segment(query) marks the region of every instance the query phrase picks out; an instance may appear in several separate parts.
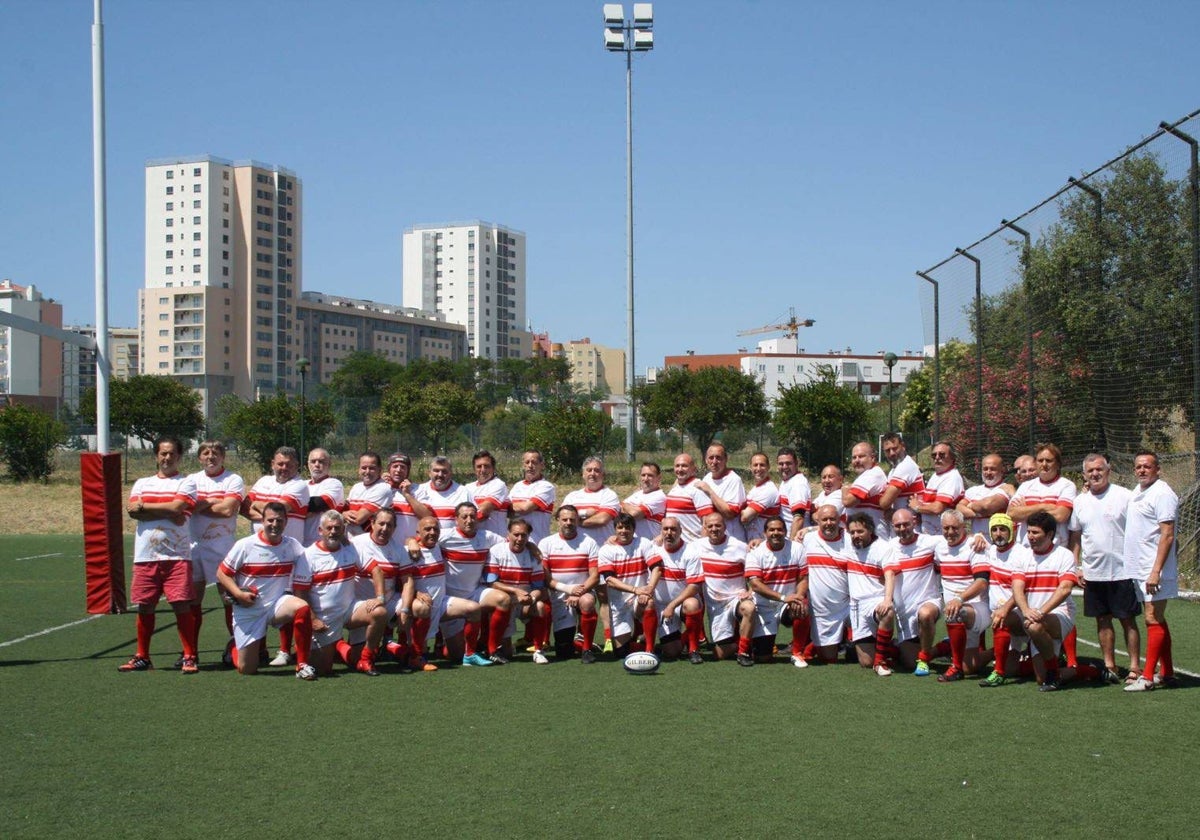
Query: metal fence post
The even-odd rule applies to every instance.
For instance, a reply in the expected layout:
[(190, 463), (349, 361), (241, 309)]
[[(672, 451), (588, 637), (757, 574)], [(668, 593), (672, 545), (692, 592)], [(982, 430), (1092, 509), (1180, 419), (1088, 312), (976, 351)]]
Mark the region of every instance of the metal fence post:
[(1031, 236), (1029, 232), (1007, 219), (1002, 219), (1001, 224), (1022, 236), (1024, 240), (1022, 256), (1022, 283), (1026, 298), (1028, 373), (1028, 439), (1030, 452), (1035, 445), (1036, 427), (1034, 374), (1035, 376), (1033, 303), (1029, 278), (1029, 262), (1031, 254)]

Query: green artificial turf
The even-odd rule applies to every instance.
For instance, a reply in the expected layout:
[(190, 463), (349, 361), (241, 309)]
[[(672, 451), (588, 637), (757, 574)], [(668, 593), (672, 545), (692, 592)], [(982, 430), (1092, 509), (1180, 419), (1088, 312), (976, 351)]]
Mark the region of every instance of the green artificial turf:
[[(133, 653), (133, 615), (106, 616), (13, 644), (21, 636), (84, 618), (81, 537), (0, 538), (0, 830), (5, 838), (93, 834), (136, 837), (339, 836), (789, 836), (1000, 837), (1109, 835), (1121, 819), (1135, 819), (1146, 834), (1190, 834), (1190, 782), (1200, 764), (1200, 723), (1195, 713), (1196, 679), (1184, 678), (1184, 689), (1129, 696), (1116, 687), (1078, 685), (1055, 694), (1039, 694), (1031, 683), (981, 691), (973, 680), (946, 685), (900, 673), (885, 679), (850, 664), (797, 670), (784, 662), (744, 669), (731, 662), (665, 663), (656, 676), (628, 676), (616, 662), (532, 665), (524, 655), (508, 666), (402, 675), (388, 662), (376, 680), (345, 673), (307, 685), (279, 667), (245, 679), (217, 665), (225, 636), (219, 603), (210, 589), (201, 643), (202, 673), (188, 678), (169, 668), (179, 650), (171, 612), (162, 604), (152, 651), (158, 671), (121, 675), (115, 668)], [(1178, 668), (1200, 671), (1200, 606), (1176, 601), (1169, 611)], [(1084, 618), (1080, 638), (1094, 640), (1094, 626)], [(1081, 657), (1097, 651), (1081, 642)]]

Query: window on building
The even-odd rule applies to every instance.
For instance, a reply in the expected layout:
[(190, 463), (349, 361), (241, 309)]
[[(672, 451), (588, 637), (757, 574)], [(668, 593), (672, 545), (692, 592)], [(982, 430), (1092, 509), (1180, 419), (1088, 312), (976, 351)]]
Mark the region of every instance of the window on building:
[(174, 190), (173, 186), (168, 185), (166, 188), (166, 194), (169, 195), (173, 195)]
[(194, 200), (193, 205), (193, 209), (201, 209), (201, 200)]
[(169, 212), (169, 211), (173, 211), (174, 207), (174, 202), (166, 202), (165, 206), (165, 210)]
[(174, 222), (173, 218), (167, 218), (165, 221), (165, 226), (168, 227), (173, 227)]
[(166, 250), (165, 253), (165, 258), (168, 259), (172, 259), (173, 257), (173, 250)]
[(193, 176), (196, 177), (200, 177), (202, 172), (201, 168), (198, 167), (193, 169)]
[(167, 321), (170, 317), (169, 313), (159, 313), (159, 321)]
[(193, 241), (200, 241), (201, 239), (201, 232), (197, 231), (193, 233)]
[(199, 264), (194, 264), (193, 267), (193, 273), (200, 273), (201, 271), (201, 265)]
[(174, 274), (173, 273), (173, 266), (166, 266), (165, 269), (165, 274), (170, 275)]
[(201, 223), (201, 217), (199, 216), (194, 216), (192, 220), (192, 223), (198, 225)]
[(193, 193), (197, 193), (201, 192), (201, 184), (197, 183), (193, 185)]
[(167, 170), (165, 174), (165, 178), (169, 180), (173, 179), (174, 175), (174, 174), (173, 170)]
[(166, 234), (165, 239), (165, 240), (168, 244), (173, 242), (173, 234)]

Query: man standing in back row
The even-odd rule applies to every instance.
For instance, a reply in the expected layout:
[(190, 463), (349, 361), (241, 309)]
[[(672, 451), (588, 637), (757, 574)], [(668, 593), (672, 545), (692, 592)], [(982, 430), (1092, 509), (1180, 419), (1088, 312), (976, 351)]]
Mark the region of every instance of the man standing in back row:
[[(1134, 470), (1137, 481), (1127, 512), (1124, 551), (1126, 569), (1138, 582), (1146, 616), (1147, 646), (1143, 672), (1140, 678), (1125, 687), (1126, 691), (1144, 691), (1160, 686), (1173, 688), (1179, 685), (1173, 669), (1171, 636), (1165, 617), (1168, 600), (1178, 595), (1178, 575), (1175, 534), (1179, 498), (1160, 476), (1160, 466), (1157, 454), (1143, 450), (1135, 456)], [(1154, 675), (1155, 666), (1161, 661), (1161, 678)]]

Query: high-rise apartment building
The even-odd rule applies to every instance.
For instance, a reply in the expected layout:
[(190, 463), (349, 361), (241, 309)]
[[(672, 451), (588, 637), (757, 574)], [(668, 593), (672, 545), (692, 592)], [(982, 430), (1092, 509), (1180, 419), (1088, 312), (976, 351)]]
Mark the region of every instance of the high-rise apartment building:
[(290, 170), (253, 161), (233, 162), (210, 156), (153, 160), (146, 165), (145, 284), (139, 292), (142, 373), (170, 375), (202, 393), (204, 415), (210, 416), (217, 398), (230, 391), (246, 399), (299, 388), (299, 374), (294, 365), (301, 342), (294, 311), (301, 291), (302, 193), (300, 180)]
[[(81, 395), (96, 386), (96, 355), (94, 350), (63, 342), (62, 358), (63, 372), (62, 394), (64, 403), (74, 410), (78, 409)], [(109, 327), (108, 356), (112, 378), (126, 380), (139, 373), (139, 329), (128, 327)], [(67, 330), (95, 338), (95, 326), (67, 326)]]
[(528, 354), (530, 345), (529, 333), (525, 331), (526, 238), (523, 233), (487, 222), (472, 222), (416, 226), (403, 233), (403, 302), (406, 307), (442, 313), (448, 321), (466, 326), (469, 353), (477, 358), (497, 359), (523, 357)]
[[(19, 397), (21, 402), (32, 404), (50, 412), (56, 409), (61, 396), (62, 374), (62, 341), (11, 327), (0, 326), (0, 398)], [(62, 305), (56, 301), (44, 298), (34, 285), (23, 286), (6, 279), (0, 282), (0, 309), (8, 313), (55, 327), (62, 328)]]

